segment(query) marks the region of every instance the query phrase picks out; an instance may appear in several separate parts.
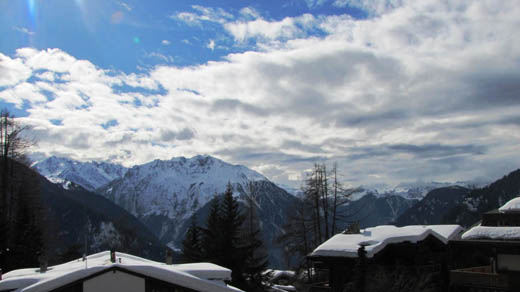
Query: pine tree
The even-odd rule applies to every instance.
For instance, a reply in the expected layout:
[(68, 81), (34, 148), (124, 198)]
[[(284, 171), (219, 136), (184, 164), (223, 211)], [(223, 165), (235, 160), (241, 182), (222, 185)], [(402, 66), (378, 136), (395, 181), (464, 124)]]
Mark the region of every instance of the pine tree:
[(222, 239), (221, 228), (220, 201), (217, 195), (215, 195), (211, 202), (209, 215), (208, 215), (206, 224), (206, 228), (201, 228), (202, 234), (201, 244), (202, 254), (202, 259), (205, 261), (214, 263), (219, 265), (220, 259), (219, 255), (220, 255), (222, 251), (221, 244)]
[(244, 268), (245, 248), (240, 245), (240, 229), (244, 221), (244, 217), (240, 214), (238, 201), (233, 196), (233, 190), (230, 182), (228, 184), (226, 190), (223, 196), (222, 206), (221, 223), (222, 245), (221, 264), (225, 267), (232, 269), (232, 282), (240, 286), (240, 283), (244, 282), (243, 276)]
[(246, 211), (244, 225), (242, 230), (243, 238), (243, 243), (245, 250), (245, 258), (244, 262), (245, 266), (244, 272), (247, 283), (247, 291), (261, 291), (264, 285), (266, 278), (263, 273), (267, 268), (268, 263), (266, 250), (261, 239), (261, 232), (255, 210), (256, 196), (256, 189), (254, 184), (251, 182), (247, 184), (246, 204), (245, 209)]
[(202, 236), (200, 228), (197, 224), (197, 219), (195, 215), (194, 215), (190, 226), (186, 234), (186, 236), (183, 242), (183, 246), (182, 257), (183, 261), (188, 262), (198, 262), (202, 260), (202, 246), (201, 248), (202, 240)]

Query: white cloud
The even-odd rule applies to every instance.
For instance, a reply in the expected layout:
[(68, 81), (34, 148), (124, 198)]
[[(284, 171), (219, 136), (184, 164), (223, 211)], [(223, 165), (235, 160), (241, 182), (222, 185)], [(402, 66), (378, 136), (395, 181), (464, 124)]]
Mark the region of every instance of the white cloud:
[(119, 3), (122, 7), (128, 11), (132, 11), (132, 7), (127, 3), (123, 2), (119, 2)]
[(261, 17), (260, 13), (255, 9), (251, 7), (245, 7), (241, 9), (240, 8), (240, 13), (243, 17), (251, 19), (256, 19)]
[(184, 22), (190, 25), (201, 25), (202, 21), (218, 23), (222, 24), (228, 22), (235, 17), (221, 8), (216, 8), (206, 7), (199, 5), (192, 5), (192, 9), (196, 12), (179, 12), (170, 16), (170, 18)]
[(215, 41), (211, 39), (208, 43), (206, 47), (210, 49), (210, 50), (214, 50), (215, 46)]
[(171, 44), (172, 43), (168, 40), (163, 40), (162, 39), (161, 44), (167, 46)]
[[(442, 2), (425, 0), (405, 4), (374, 18), (359, 21), (346, 16), (303, 16), (275, 21), (262, 19), (226, 22), (226, 26), (238, 42), (260, 37), (266, 40), (262, 51), (249, 51), (228, 55), (222, 60), (196, 66), (180, 67), (164, 64), (138, 75), (104, 70), (85, 60), (79, 60), (60, 50), (19, 49), (14, 57), (0, 55), (0, 84), (7, 88), (0, 91), (0, 98), (17, 104), (24, 102), (29, 104), (29, 116), (26, 120), (35, 125), (40, 136), (39, 150), (44, 153), (65, 154), (82, 159), (105, 159), (109, 157), (127, 164), (141, 163), (157, 158), (206, 153), (263, 170), (282, 182), (288, 183), (315, 161), (337, 161), (349, 184), (375, 183), (378, 177), (390, 184), (413, 178), (444, 180), (470, 179), (479, 176), (500, 176), (520, 164), (517, 148), (520, 141), (520, 103), (517, 95), (520, 82), (520, 36), (514, 33), (520, 25), (520, 9), (514, 1), (503, 1), (499, 7), (484, 1)], [(305, 32), (306, 26), (326, 32), (323, 37), (310, 37)], [(105, 129), (100, 125), (115, 119), (118, 125)], [(62, 126), (51, 125), (50, 119), (62, 120)], [(205, 13), (203, 9), (195, 10), (198, 18)], [(37, 82), (29, 81), (33, 75), (39, 77)], [(47, 100), (46, 95), (50, 92), (53, 98)]]
[(307, 3), (308, 8), (312, 9), (317, 7), (321, 6), (327, 2), (327, 0), (305, 0), (306, 5)]
[(35, 33), (24, 27), (17, 26), (13, 26), (14, 31), (15, 30), (23, 33), (30, 36), (34, 35)]
[(234, 38), (237, 42), (243, 42), (249, 39), (257, 39), (260, 41), (269, 41), (283, 39), (290, 39), (307, 36), (307, 30), (312, 28), (316, 25), (316, 20), (314, 16), (310, 14), (305, 14), (298, 17), (288, 17), (278, 21), (269, 21), (262, 18), (258, 18), (250, 21), (243, 21), (229, 22), (224, 25), (224, 27)]
[(360, 8), (360, 9), (364, 10), (371, 15), (381, 15), (397, 8), (403, 6), (406, 0), (335, 0), (333, 4), (338, 7), (344, 7), (348, 6)]
[(172, 63), (174, 62), (174, 58), (172, 56), (166, 55), (156, 52), (150, 52), (152, 53), (148, 53), (145, 55), (147, 58), (151, 58), (158, 59), (166, 63)]

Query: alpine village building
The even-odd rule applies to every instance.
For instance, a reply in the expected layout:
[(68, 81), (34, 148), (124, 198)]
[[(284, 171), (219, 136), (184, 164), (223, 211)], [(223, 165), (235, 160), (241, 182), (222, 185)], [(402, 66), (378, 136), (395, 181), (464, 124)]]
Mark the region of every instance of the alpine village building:
[(176, 265), (171, 264), (171, 259), (165, 263), (161, 263), (123, 253), (117, 253), (113, 251), (105, 251), (66, 263), (50, 267), (30, 268), (11, 271), (3, 275), (0, 281), (0, 292), (38, 292), (42, 291), (65, 292), (175, 292), (243, 292), (240, 290), (225, 283), (231, 279), (231, 270), (211, 263), (180, 264)]
[(327, 291), (335, 292), (356, 291), (447, 291), (449, 282), (447, 278), (448, 272), (448, 241), (460, 235), (463, 230), (459, 225), (416, 225), (400, 227), (387, 225), (368, 228), (361, 230), (357, 227), (350, 228), (346, 231), (334, 236), (316, 248), (307, 258), (313, 263), (314, 278), (319, 280), (313, 284), (311, 290), (316, 292)]
[(450, 291), (476, 292), (507, 291), (520, 291), (520, 197), (511, 200), (498, 209), (483, 214), (481, 223), (465, 232), (460, 240), (454, 240), (450, 242), (450, 254), (452, 265), (450, 276)]

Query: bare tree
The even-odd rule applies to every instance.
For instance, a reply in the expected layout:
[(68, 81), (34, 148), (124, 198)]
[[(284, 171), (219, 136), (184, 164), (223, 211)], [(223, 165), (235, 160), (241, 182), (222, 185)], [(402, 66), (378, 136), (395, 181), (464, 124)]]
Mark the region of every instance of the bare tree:
[(27, 162), (25, 154), (31, 142), (23, 137), (23, 132), (29, 129), (28, 126), (22, 126), (15, 120), (14, 116), (10, 114), (8, 110), (4, 109), (0, 111), (0, 159), (2, 175), (1, 176), (0, 212), (1, 212), (0, 218), (5, 222), (7, 222), (12, 214), (10, 214), (12, 209), (7, 207), (12, 203), (12, 195), (14, 192), (14, 170), (15, 164), (11, 161)]
[(24, 126), (17, 122), (14, 116), (10, 114), (8, 110), (4, 109), (0, 111), (0, 158), (10, 158), (19, 161), (25, 161), (25, 157), (26, 151), (33, 143), (29, 139), (23, 135), (30, 127), (26, 125)]

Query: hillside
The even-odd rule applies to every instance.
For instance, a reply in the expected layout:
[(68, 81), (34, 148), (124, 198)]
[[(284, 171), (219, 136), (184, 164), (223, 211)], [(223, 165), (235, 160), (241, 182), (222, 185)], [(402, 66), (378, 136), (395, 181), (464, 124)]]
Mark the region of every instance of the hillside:
[(451, 208), (461, 203), (464, 196), (470, 192), (470, 190), (464, 187), (458, 186), (451, 186), (449, 187), (444, 187), (432, 190), (422, 200), (406, 211), (394, 221), (394, 224), (398, 226), (413, 225), (420, 225), (441, 224), (443, 218)]
[(482, 213), (496, 209), (511, 199), (520, 196), (520, 169), (518, 169), (498, 180), (488, 186), (481, 189), (476, 189), (463, 196), (460, 204), (451, 208), (446, 214), (442, 220), (445, 223), (455, 223), (467, 227), (476, 223), (481, 219)]

